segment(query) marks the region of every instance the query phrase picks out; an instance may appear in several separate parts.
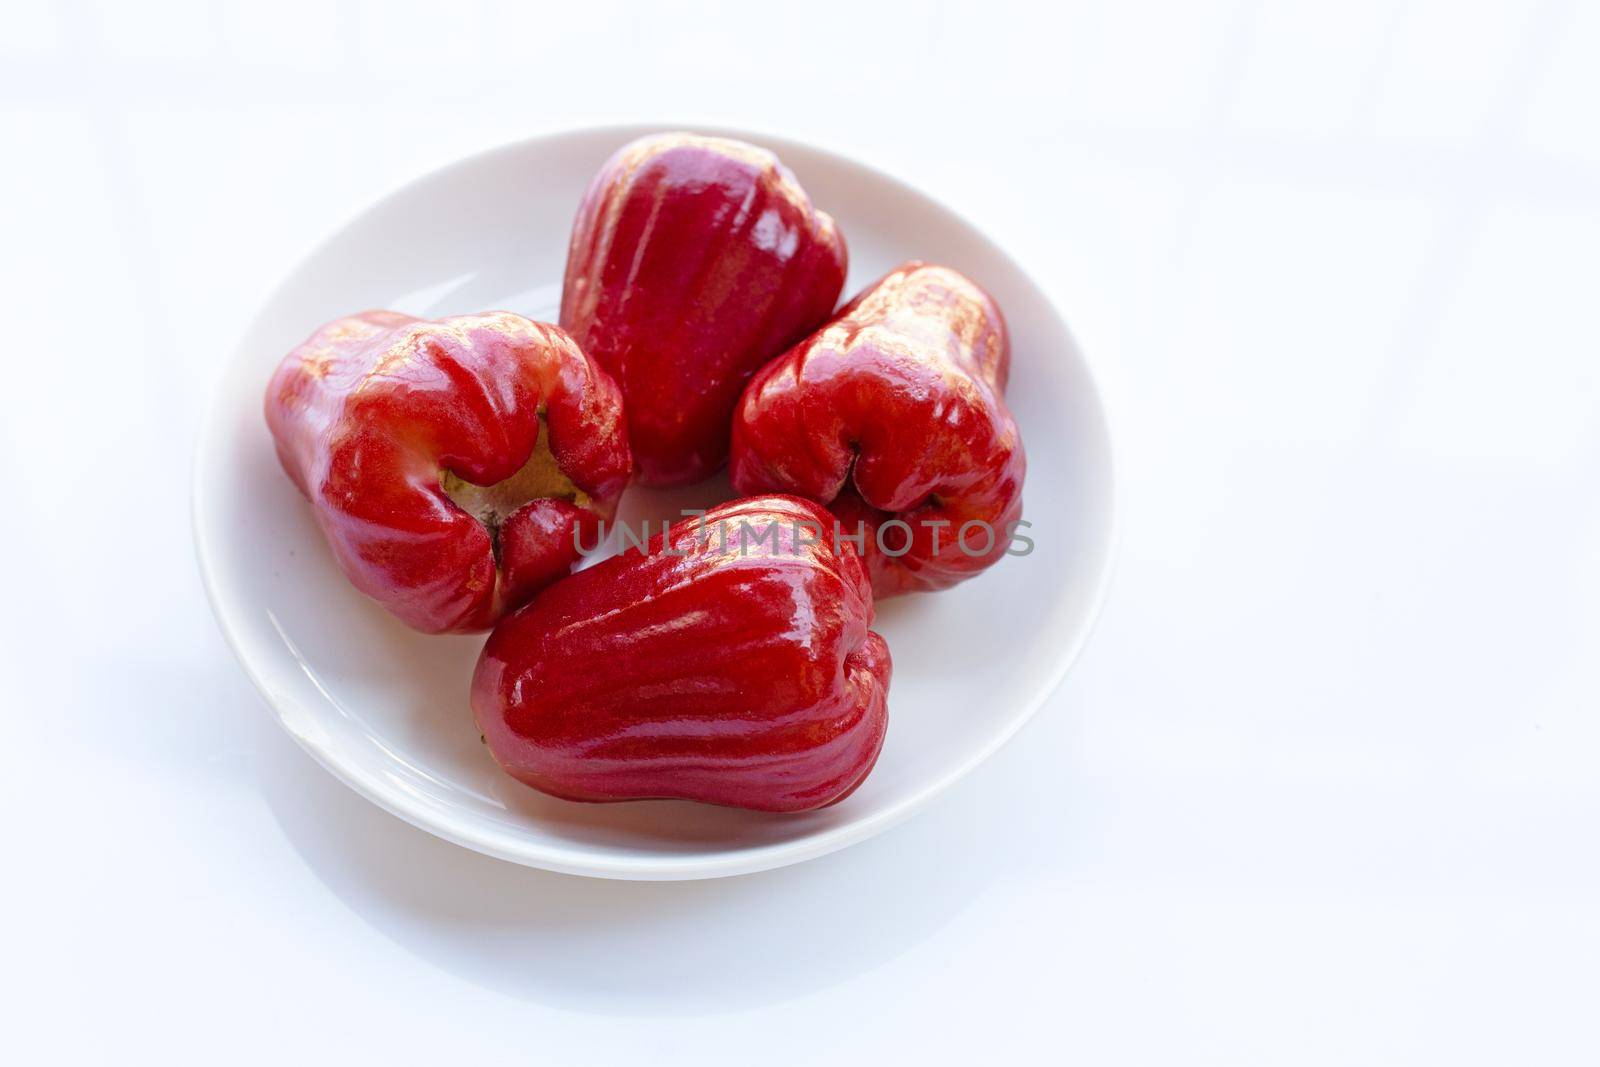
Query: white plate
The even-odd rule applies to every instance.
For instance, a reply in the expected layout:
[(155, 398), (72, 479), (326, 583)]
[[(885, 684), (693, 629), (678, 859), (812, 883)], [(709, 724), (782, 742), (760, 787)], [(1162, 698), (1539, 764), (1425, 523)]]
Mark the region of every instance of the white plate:
[[(341, 314), (380, 306), (429, 317), (498, 308), (554, 320), (572, 215), (589, 178), (610, 153), (646, 128), (604, 128), (534, 138), (466, 159), (407, 185), (362, 214), (310, 255), (268, 300), (223, 376), (198, 448), (193, 516), (200, 566), (213, 608), (235, 654), (284, 726), (318, 761), (364, 796), (417, 826), (492, 856), (561, 872), (631, 879), (688, 879), (752, 872), (811, 858), (864, 839), (904, 817), (969, 771), (1015, 733), (1058, 685), (1087, 637), (1107, 582), (1113, 535), (1113, 472), (1106, 418), (1087, 364), (1051, 302), (1003, 252), (957, 215), (895, 179), (820, 149), (756, 133), (713, 130), (773, 148), (816, 202), (839, 221), (850, 250), (849, 295), (905, 259), (920, 258), (960, 268), (992, 292), (1009, 320), (1014, 344), (1010, 399), (1029, 453), (1025, 514), (1038, 547), (948, 592), (900, 598), (881, 605), (877, 624), (895, 658), (887, 742), (872, 776), (841, 805), (799, 816), (770, 816), (679, 802), (584, 805), (547, 798), (500, 773), (481, 743), (467, 704), (468, 680), (483, 638), (418, 636), (356, 593), (338, 573), (304, 502), (278, 467), (260, 411), (264, 385), (279, 359), (318, 325)], [(726, 483), (673, 492), (628, 491), (622, 517), (677, 517), (679, 507), (726, 497)]]

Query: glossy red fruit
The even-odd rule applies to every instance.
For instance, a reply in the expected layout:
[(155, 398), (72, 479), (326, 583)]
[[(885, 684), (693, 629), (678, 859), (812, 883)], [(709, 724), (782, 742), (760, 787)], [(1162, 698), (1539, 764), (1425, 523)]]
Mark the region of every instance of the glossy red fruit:
[(853, 549), (821, 535), (832, 518), (814, 504), (793, 498), (763, 497), (732, 502), (673, 526), (644, 549), (634, 548), (552, 586), (496, 627), (481, 655), (472, 684), (472, 707), (495, 760), (520, 781), (555, 796), (582, 801), (677, 798), (776, 812), (804, 811), (837, 802), (861, 784), (877, 758), (885, 734), (891, 658), (882, 638), (869, 630), (874, 612), (867, 578)]
[(688, 484), (705, 478), (726, 462), (731, 412), (742, 388), (758, 367), (824, 322), (837, 302), (846, 273), (846, 247), (831, 217), (813, 207), (794, 177), (770, 151), (732, 140), (676, 133), (647, 137), (625, 146), (601, 168), (580, 205), (571, 237), (559, 322), (617, 380), (626, 396), (630, 439), (641, 482), (652, 485)]
[(750, 382), (735, 414), (730, 478), (738, 493), (790, 492), (831, 506), (848, 535), (861, 535), (875, 596), (944, 588), (981, 572), (1004, 556), (1021, 516), (1025, 458), (1019, 432), (1003, 398), (1009, 366), (1009, 340), (1000, 310), (980, 287), (953, 269), (913, 262), (901, 266), (859, 295), (828, 325), (763, 368)]
[(283, 360), (265, 392), (265, 414), (283, 467), (307, 498), (341, 569), (354, 585), (421, 632), (480, 631), (551, 581), (566, 575), (579, 558), (575, 537), (590, 545), (600, 521), (611, 517), (631, 471), (620, 391), (561, 329), (502, 311), (428, 321), (389, 311), (371, 311), (327, 323)]

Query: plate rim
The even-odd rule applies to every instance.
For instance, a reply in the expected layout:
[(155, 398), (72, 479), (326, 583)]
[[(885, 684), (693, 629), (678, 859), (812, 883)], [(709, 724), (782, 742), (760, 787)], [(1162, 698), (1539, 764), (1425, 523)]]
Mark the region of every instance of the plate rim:
[[(972, 772), (1014, 738), (1056, 694), (1097, 629), (1121, 551), (1120, 456), (1104, 387), (1058, 304), (1017, 256), (947, 203), (894, 174), (828, 145), (754, 127), (732, 127), (718, 123), (646, 123), (583, 124), (549, 129), (473, 151), (389, 185), (295, 259), (238, 336), (210, 383), (191, 461), (191, 528), (197, 565), (209, 607), (228, 648), (279, 726), (326, 771), (364, 798), (415, 827), (479, 853), (522, 865), (564, 874), (625, 880), (686, 881), (755, 873), (823, 856), (874, 836), (902, 822)], [(219, 432), (230, 370), (237, 364), (246, 343), (295, 277), (345, 234), (410, 187), (544, 142), (612, 134), (619, 144), (650, 133), (683, 130), (749, 141), (783, 154), (817, 154), (842, 167), (862, 170), (900, 194), (921, 200), (957, 221), (1003, 262), (1031, 283), (1072, 343), (1081, 362), (1088, 390), (1104, 429), (1106, 516), (1105, 552), (1080, 631), (1045, 682), (994, 735), (952, 769), (903, 798), (870, 815), (788, 841), (709, 854), (666, 857), (601, 857), (580, 849), (527, 842), (509, 831), (477, 826), (469, 834), (399, 788), (386, 788), (381, 778), (336, 757), (329, 746), (295, 728), (256, 661), (218, 590), (216, 555), (204, 517), (212, 513), (205, 478), (208, 457)]]

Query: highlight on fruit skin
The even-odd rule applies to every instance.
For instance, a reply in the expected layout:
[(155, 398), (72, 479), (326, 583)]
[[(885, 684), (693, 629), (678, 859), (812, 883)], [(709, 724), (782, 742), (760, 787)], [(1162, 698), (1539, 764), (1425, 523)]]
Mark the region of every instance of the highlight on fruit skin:
[(826, 533), (832, 516), (816, 505), (794, 497), (769, 496), (734, 501), (672, 526), (643, 549), (632, 549), (551, 586), (496, 628), (482, 652), (472, 681), (471, 701), (480, 731), (496, 761), (519, 781), (557, 797), (582, 801), (676, 798), (771, 812), (803, 812), (841, 801), (868, 776), (884, 743), (891, 665), (888, 647), (870, 627), (874, 615), (868, 578), (850, 543), (836, 545)]

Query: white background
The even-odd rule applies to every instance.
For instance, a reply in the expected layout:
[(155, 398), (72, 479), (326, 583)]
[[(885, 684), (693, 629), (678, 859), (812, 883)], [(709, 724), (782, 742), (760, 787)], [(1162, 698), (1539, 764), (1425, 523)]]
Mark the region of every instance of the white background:
[[(1079, 1062), (1093, 1064), (1594, 1063), (1600, 1055), (1600, 314), (1600, 6), (1572, 3), (1331, 3), (728, 4), (628, 10), (604, 4), (8, 3), (0, 16), (0, 261), (4, 598), (0, 1055), (9, 1061), (611, 1063)], [(1106, 386), (1120, 449), (1124, 530), (1120, 567), (1098, 635), (1057, 699), (1001, 754), (913, 821), (871, 842), (796, 868), (709, 884), (631, 885), (548, 876), (460, 851), (378, 812), (319, 770), (271, 722), (212, 627), (192, 561), (187, 504), (192, 445), (210, 382), (263, 295), (313, 243), (378, 194), (464, 153), (538, 132), (601, 120), (755, 125), (847, 152), (924, 186), (1009, 246), (1061, 304)]]

